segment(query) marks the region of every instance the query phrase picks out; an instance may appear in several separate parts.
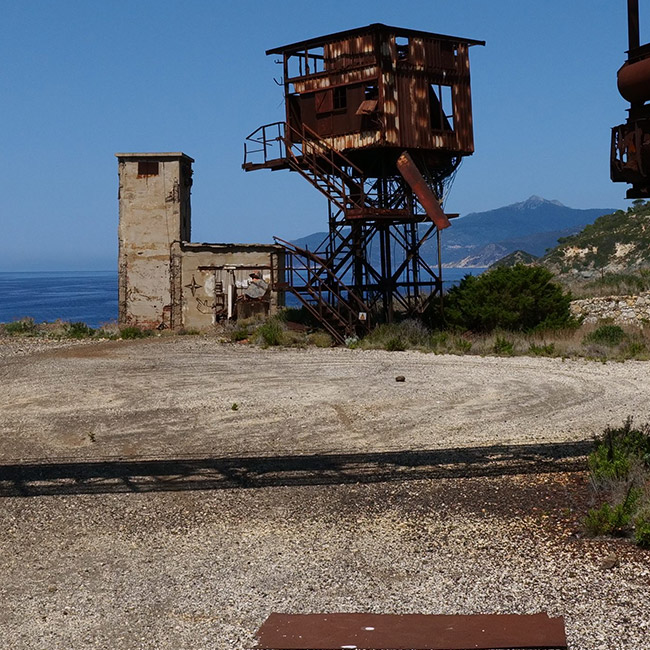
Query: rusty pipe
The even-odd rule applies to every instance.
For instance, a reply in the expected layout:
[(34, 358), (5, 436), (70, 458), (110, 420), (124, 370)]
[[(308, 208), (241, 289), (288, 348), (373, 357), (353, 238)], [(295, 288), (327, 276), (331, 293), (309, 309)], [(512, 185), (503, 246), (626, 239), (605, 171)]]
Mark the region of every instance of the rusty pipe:
[(400, 173), (412, 189), (425, 210), (427, 215), (440, 230), (449, 227), (450, 223), (447, 217), (444, 213), (437, 198), (428, 186), (424, 178), (406, 150), (400, 156), (397, 161), (397, 166)]
[(638, 0), (628, 0), (627, 4), (628, 16), (628, 35), (629, 51), (632, 51), (640, 47), (639, 9), (639, 4)]

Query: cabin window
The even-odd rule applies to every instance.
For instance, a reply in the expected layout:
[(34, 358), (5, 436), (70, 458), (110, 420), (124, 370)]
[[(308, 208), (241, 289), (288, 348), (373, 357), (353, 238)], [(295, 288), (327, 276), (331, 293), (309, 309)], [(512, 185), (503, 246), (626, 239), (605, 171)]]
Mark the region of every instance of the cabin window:
[(452, 87), (447, 85), (431, 84), (429, 90), (430, 118), (431, 129), (439, 131), (454, 131), (454, 117)]
[(159, 161), (138, 161), (138, 177), (154, 176), (159, 174)]
[(409, 56), (409, 39), (405, 37), (396, 37), (395, 40), (397, 55), (397, 61), (404, 61), (408, 60)]
[(374, 100), (378, 99), (378, 87), (376, 83), (366, 84), (364, 91), (364, 100)]
[(347, 107), (347, 91), (346, 87), (335, 87), (333, 91), (333, 110), (345, 110)]

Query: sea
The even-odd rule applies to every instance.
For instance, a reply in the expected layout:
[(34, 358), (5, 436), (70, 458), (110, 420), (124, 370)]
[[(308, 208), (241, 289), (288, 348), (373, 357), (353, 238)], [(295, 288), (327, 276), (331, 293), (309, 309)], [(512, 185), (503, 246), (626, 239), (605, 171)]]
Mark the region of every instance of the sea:
[[(79, 271), (75, 272), (57, 271), (36, 271), (34, 272), (0, 272), (0, 322), (9, 322), (28, 317), (39, 323), (60, 320), (71, 322), (83, 322), (94, 328), (117, 321), (118, 313), (118, 284), (117, 271)], [(466, 275), (477, 275), (486, 270), (482, 268), (460, 269), (443, 269), (443, 283), (446, 290), (459, 282)], [(288, 304), (292, 306), (288, 296)]]

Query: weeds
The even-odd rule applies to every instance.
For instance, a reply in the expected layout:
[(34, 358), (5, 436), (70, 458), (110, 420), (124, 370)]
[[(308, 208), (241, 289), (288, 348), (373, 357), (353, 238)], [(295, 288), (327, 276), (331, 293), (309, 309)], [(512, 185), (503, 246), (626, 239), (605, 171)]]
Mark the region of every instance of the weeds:
[(550, 357), (554, 356), (555, 352), (555, 344), (551, 342), (547, 344), (541, 344), (531, 343), (527, 352), (533, 356), (545, 356)]
[(514, 346), (513, 342), (503, 337), (497, 336), (494, 343), (493, 348), (493, 352), (498, 355), (503, 356), (512, 356), (514, 353)]
[(596, 500), (602, 502), (599, 506), (591, 509), (586, 516), (584, 523), (586, 530), (593, 535), (626, 535), (633, 533), (636, 542), (641, 546), (650, 545), (650, 424), (634, 428), (632, 418), (628, 417), (620, 428), (615, 429), (607, 428), (603, 434), (595, 439), (595, 447), (588, 460), (591, 480)]
[(24, 318), (19, 320), (4, 324), (3, 328), (5, 333), (13, 336), (20, 335), (34, 335), (37, 329), (33, 318)]
[(271, 317), (264, 323), (257, 328), (255, 332), (255, 337), (262, 346), (262, 347), (277, 346), (282, 345), (285, 339), (284, 334), (285, 330), (281, 321), (278, 317)]
[(65, 336), (68, 338), (77, 339), (81, 339), (90, 337), (95, 334), (96, 330), (90, 327), (83, 322), (74, 322), (67, 325)]
[(585, 336), (582, 342), (586, 344), (593, 343), (600, 344), (612, 347), (619, 345), (626, 337), (625, 331), (619, 325), (606, 324), (599, 326), (599, 327)]
[(643, 548), (650, 549), (650, 508), (648, 508), (637, 516), (634, 522), (634, 537), (636, 544)]
[(125, 340), (145, 338), (154, 335), (150, 330), (142, 330), (141, 328), (134, 326), (128, 326), (120, 329), (120, 337)]

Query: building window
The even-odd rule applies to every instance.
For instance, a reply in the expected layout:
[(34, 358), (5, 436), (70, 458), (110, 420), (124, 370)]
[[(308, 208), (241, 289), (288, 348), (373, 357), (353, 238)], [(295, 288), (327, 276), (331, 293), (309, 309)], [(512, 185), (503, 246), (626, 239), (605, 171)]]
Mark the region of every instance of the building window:
[(346, 87), (335, 87), (333, 94), (333, 110), (343, 110), (347, 108), (347, 96)]
[(374, 100), (378, 99), (378, 87), (376, 82), (366, 84), (364, 91), (364, 100)]
[(154, 176), (159, 174), (159, 161), (138, 161), (138, 177)]
[(452, 87), (438, 84), (431, 84), (429, 89), (430, 122), (432, 130), (437, 131), (454, 131), (454, 116)]
[(409, 39), (406, 37), (396, 37), (395, 40), (397, 56), (398, 61), (407, 61), (409, 57)]

